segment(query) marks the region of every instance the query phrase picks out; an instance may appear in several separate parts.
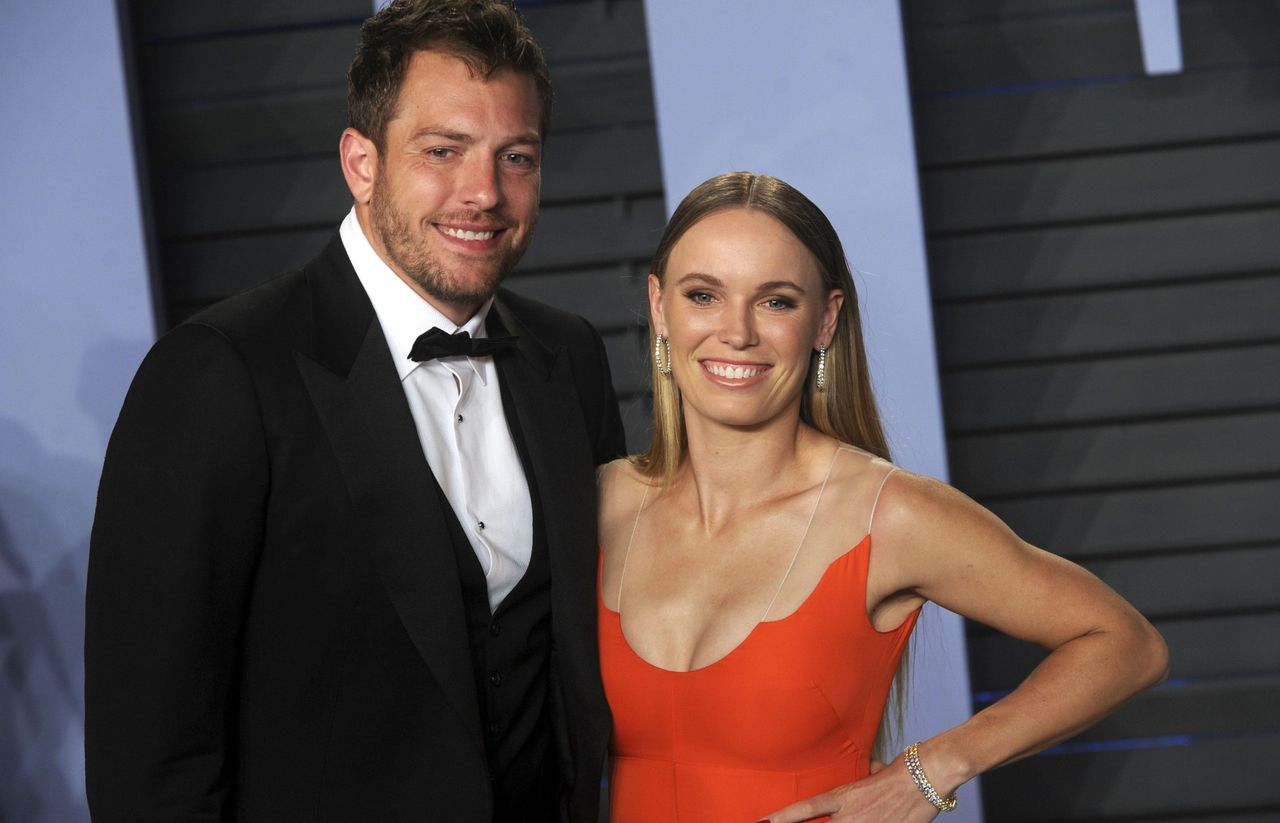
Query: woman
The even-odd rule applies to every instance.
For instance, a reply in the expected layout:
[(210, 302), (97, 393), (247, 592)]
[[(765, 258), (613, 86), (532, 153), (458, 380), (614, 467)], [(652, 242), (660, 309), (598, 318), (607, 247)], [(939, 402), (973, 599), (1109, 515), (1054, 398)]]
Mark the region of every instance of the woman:
[[(677, 208), (659, 244), (648, 285), (654, 362), (655, 436), (649, 452), (601, 469), (600, 642), (604, 683), (615, 718), (611, 791), (613, 821), (797, 821), (828, 816), (837, 821), (927, 821), (953, 804), (953, 790), (975, 775), (1071, 737), (1165, 675), (1167, 657), (1161, 637), (1134, 609), (1084, 569), (1023, 543), (989, 512), (942, 483), (891, 466), (869, 384), (853, 283), (838, 238), (823, 213), (799, 192), (775, 178), (733, 172), (702, 183)], [(1053, 651), (1016, 691), (964, 723), (908, 750), (873, 773), (871, 753), (894, 672), (923, 602), (930, 601)]]

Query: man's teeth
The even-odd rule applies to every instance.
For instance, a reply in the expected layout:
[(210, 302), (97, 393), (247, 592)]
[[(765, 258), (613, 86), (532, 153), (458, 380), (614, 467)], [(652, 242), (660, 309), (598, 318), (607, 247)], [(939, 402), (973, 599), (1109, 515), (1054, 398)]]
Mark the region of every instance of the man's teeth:
[(458, 239), (462, 239), (467, 241), (486, 240), (492, 239), (495, 235), (497, 231), (478, 231), (463, 230), (447, 227), (442, 227), (442, 231), (447, 235)]
[(706, 365), (708, 371), (715, 375), (723, 378), (739, 380), (754, 377), (762, 371), (761, 367), (735, 366), (708, 362)]

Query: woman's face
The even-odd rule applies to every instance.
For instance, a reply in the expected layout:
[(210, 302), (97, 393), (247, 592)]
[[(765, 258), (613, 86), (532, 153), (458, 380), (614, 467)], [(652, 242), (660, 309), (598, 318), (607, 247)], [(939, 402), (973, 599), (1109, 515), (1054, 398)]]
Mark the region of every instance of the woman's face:
[(786, 413), (797, 414), (813, 349), (830, 344), (843, 296), (840, 291), (825, 293), (817, 262), (805, 246), (780, 222), (761, 211), (736, 208), (711, 213), (692, 226), (671, 250), (663, 285), (652, 274), (649, 279), (650, 308), (656, 330), (669, 338), (674, 379), (681, 391), (687, 423), (700, 416), (711, 422), (740, 427), (765, 424)]

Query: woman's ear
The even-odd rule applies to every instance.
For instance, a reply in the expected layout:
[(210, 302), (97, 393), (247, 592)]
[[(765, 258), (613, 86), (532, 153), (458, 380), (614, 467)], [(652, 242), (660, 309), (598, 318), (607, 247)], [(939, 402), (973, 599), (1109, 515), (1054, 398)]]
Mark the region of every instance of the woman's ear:
[(648, 277), (648, 297), (651, 325), (657, 334), (667, 336), (667, 330), (662, 301), (662, 289), (661, 282), (655, 274), (650, 273)]
[(830, 346), (834, 337), (844, 299), (844, 293), (840, 290), (832, 290), (827, 296), (820, 323), (816, 348), (824, 348)]

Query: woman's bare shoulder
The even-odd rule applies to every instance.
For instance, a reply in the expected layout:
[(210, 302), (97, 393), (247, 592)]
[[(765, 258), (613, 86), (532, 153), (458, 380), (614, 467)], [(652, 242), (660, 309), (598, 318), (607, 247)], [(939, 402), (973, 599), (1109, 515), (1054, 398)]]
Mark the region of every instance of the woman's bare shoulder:
[(597, 485), (602, 495), (609, 491), (616, 491), (617, 487), (640, 486), (647, 482), (645, 477), (635, 465), (631, 457), (622, 457), (603, 464), (597, 467)]
[[(935, 478), (892, 466), (883, 482), (883, 489), (878, 496), (875, 515), (876, 531), (884, 537), (911, 536), (917, 539), (928, 536), (940, 538), (957, 529), (990, 529), (1000, 523), (996, 518), (956, 488)], [(927, 543), (936, 544), (938, 540), (926, 540)]]
[(634, 464), (629, 458), (620, 458), (597, 468), (598, 509), (600, 531), (603, 543), (608, 543), (607, 537), (623, 522), (632, 522), (651, 482)]
[(889, 475), (901, 471), (890, 461), (858, 447), (837, 441), (836, 451), (831, 460), (831, 467), (827, 475), (828, 488), (846, 501), (862, 500), (874, 495), (883, 484)]

